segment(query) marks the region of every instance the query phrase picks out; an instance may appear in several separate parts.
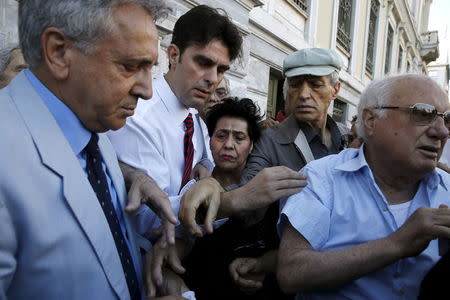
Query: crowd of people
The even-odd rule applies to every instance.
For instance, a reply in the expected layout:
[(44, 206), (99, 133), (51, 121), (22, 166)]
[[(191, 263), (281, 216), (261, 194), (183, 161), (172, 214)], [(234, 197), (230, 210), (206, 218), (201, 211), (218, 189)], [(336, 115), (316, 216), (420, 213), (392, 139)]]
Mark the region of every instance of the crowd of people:
[(225, 12), (206, 5), (195, 6), (176, 20), (167, 54), (169, 70), (152, 80), (152, 68), (158, 61), (158, 31), (155, 23), (172, 12), (162, 0), (68, 1), (27, 0), (19, 3), (19, 43), (0, 51), (0, 161), (0, 300), (7, 299), (424, 299), (435, 299), (443, 291), (448, 274), (450, 227), (450, 176), (439, 162), (450, 131), (450, 104), (446, 92), (427, 75), (405, 74), (387, 76), (373, 81), (363, 92), (350, 128), (333, 120), (326, 112), (340, 91), (341, 57), (335, 50), (322, 48), (301, 49), (286, 56), (283, 63), (285, 105), (276, 120), (265, 118), (255, 101), (232, 93), (226, 73), (242, 55), (243, 34)]

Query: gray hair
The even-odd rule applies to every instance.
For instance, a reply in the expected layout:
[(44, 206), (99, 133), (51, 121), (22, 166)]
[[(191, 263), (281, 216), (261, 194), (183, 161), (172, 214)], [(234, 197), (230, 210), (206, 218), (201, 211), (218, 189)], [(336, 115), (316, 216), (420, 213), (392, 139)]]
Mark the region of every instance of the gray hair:
[(11, 62), (12, 52), (17, 49), (20, 49), (18, 44), (10, 44), (5, 47), (1, 49), (0, 50), (0, 74), (4, 74), (3, 73), (10, 62)]
[[(363, 111), (367, 108), (379, 107), (384, 106), (389, 106), (392, 102), (394, 93), (398, 86), (399, 81), (408, 80), (426, 80), (435, 85), (438, 86), (433, 79), (426, 75), (418, 74), (401, 74), (399, 75), (392, 75), (384, 77), (384, 78), (372, 81), (369, 85), (363, 92), (361, 96), (357, 111), (356, 128), (358, 136), (364, 139), (366, 138), (366, 134), (363, 122), (363, 116), (362, 118)], [(379, 118), (386, 118), (386, 110), (380, 109), (375, 112)]]
[(95, 49), (95, 45), (112, 29), (114, 24), (112, 18), (113, 8), (121, 4), (128, 3), (134, 3), (144, 8), (155, 21), (160, 18), (165, 16), (171, 11), (162, 0), (60, 0), (56, 1), (42, 0), (28, 0), (19, 2), (19, 31), (20, 43), (25, 61), (32, 67), (38, 66), (43, 60), (40, 38), (44, 30), (49, 27), (56, 27), (73, 40), (74, 44), (82, 53), (87, 54), (91, 53)]
[[(339, 82), (339, 73), (338, 71), (334, 71), (330, 74), (326, 76), (328, 76), (330, 81), (330, 85), (334, 86), (335, 84)], [(289, 78), (287, 77), (286, 77), (283, 84), (283, 98), (286, 102), (287, 96), (288, 86), (288, 82)]]

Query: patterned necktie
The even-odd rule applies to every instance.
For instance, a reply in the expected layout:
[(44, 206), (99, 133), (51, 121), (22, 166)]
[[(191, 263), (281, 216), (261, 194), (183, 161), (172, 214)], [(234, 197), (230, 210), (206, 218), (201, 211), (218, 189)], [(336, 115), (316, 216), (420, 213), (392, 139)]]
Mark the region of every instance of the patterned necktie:
[(128, 287), (130, 293), (131, 299), (141, 299), (138, 281), (129, 249), (125, 241), (111, 198), (106, 177), (102, 167), (102, 158), (98, 146), (98, 135), (93, 133), (89, 142), (85, 148), (86, 154), (88, 178), (96, 194), (109, 225), (109, 227), (114, 238), (115, 244), (118, 251)]
[(194, 131), (192, 115), (190, 112), (184, 121), (185, 129), (186, 127), (184, 138), (184, 167), (182, 181), (180, 189), (180, 191), (189, 180), (190, 175), (192, 168), (194, 149), (192, 141), (192, 138)]

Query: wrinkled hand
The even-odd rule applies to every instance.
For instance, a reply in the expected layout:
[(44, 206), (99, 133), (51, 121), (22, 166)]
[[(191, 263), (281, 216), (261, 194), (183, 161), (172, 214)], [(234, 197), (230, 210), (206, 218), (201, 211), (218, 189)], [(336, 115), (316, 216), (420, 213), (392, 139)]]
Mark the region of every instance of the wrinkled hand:
[(450, 210), (446, 205), (442, 205), (438, 208), (434, 208), (422, 207), (416, 210), (396, 232), (389, 236), (392, 241), (400, 250), (402, 257), (409, 257), (418, 255), (429, 245), (430, 241), (436, 238), (441, 238), (450, 239)]
[(274, 126), (278, 124), (279, 124), (279, 122), (270, 118), (266, 118), (266, 119), (259, 122), (258, 125), (263, 130)]
[(184, 281), (180, 276), (173, 271), (167, 268), (163, 268), (163, 278), (164, 278), (162, 286), (160, 290), (160, 294), (163, 295), (181, 295), (185, 292), (189, 290)]
[(158, 241), (151, 250), (147, 252), (146, 256), (145, 273), (145, 284), (147, 289), (147, 293), (148, 297), (154, 297), (158, 291), (162, 289), (164, 281), (163, 268), (168, 264), (176, 273), (181, 274), (185, 272), (184, 268), (181, 264), (175, 245), (163, 245)]
[(263, 282), (266, 275), (265, 271), (260, 268), (259, 258), (254, 258), (244, 257), (242, 258), (235, 258), (229, 266), (229, 270), (234, 283), (238, 286), (241, 291), (247, 294), (252, 294), (259, 290), (263, 287)]
[(199, 209), (202, 207), (206, 209), (206, 215), (202, 221), (204, 221), (205, 228), (208, 233), (213, 233), (213, 223), (216, 218), (218, 210), (220, 206), (220, 195), (224, 190), (218, 182), (213, 177), (208, 177), (198, 182), (184, 194), (181, 200), (179, 212), (179, 219), (189, 234), (200, 237), (203, 235), (202, 229), (197, 223), (198, 218), (203, 219), (203, 217), (199, 217), (200, 213)]
[(163, 227), (162, 234), (163, 239), (161, 240), (162, 244), (168, 243), (173, 245), (175, 242), (175, 226), (177, 223), (177, 219), (171, 207), (169, 198), (165, 192), (159, 188), (157, 184), (145, 173), (139, 170), (133, 168), (121, 162), (119, 162), (126, 182), (129, 187), (128, 196), (128, 201), (125, 210), (130, 213), (134, 212), (143, 204), (147, 205), (161, 218), (161, 222)]
[(204, 165), (198, 162), (192, 170), (190, 176), (190, 180), (195, 179), (201, 179), (212, 176), (211, 175), (211, 173)]
[(238, 198), (240, 203), (235, 203), (238, 210), (253, 210), (265, 207), (278, 200), (296, 193), (300, 192), (301, 189), (307, 185), (306, 177), (302, 174), (287, 167), (283, 166), (277, 166), (275, 167), (265, 168), (246, 184), (242, 187), (234, 191), (240, 194)]

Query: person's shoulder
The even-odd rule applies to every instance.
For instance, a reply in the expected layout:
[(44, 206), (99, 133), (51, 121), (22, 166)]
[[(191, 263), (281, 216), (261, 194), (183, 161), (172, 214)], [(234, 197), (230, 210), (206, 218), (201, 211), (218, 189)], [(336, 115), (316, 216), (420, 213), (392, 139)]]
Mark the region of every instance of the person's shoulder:
[(307, 164), (305, 168), (307, 168), (318, 171), (322, 170), (325, 171), (331, 171), (339, 167), (353, 159), (358, 155), (359, 149), (348, 148), (342, 151), (337, 154), (331, 154), (319, 159), (311, 161)]

